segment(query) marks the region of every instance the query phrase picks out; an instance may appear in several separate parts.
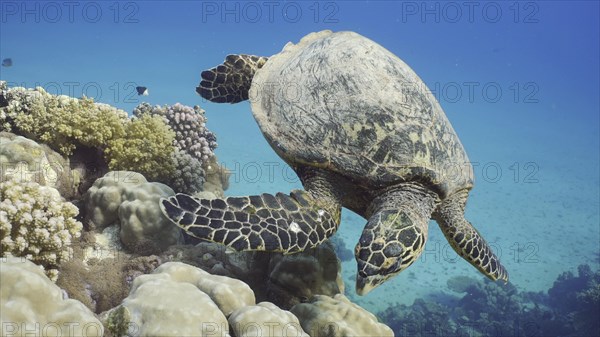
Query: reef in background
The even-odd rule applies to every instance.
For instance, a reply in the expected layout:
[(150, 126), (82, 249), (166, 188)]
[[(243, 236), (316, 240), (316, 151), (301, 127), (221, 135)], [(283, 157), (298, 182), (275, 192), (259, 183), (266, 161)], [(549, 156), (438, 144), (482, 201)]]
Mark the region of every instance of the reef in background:
[(557, 336), (600, 336), (600, 272), (593, 272), (588, 265), (579, 265), (577, 276), (570, 272), (562, 273), (547, 292), (520, 292), (511, 284), (503, 285), (484, 279), (482, 281), (467, 277), (454, 277), (448, 281), (448, 288), (455, 293), (464, 294), (460, 297), (443, 293), (435, 293), (436, 300), (426, 299), (416, 300), (411, 306), (395, 305), (381, 312), (377, 315), (391, 327), (398, 336), (540, 336), (548, 337)]

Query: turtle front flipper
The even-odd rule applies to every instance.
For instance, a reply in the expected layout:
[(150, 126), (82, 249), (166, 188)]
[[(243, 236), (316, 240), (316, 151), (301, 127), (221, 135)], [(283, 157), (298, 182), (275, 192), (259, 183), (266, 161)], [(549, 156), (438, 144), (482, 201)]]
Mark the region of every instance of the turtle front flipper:
[(294, 253), (317, 246), (328, 238), (337, 230), (340, 220), (339, 205), (337, 212), (321, 205), (305, 191), (295, 190), (289, 195), (278, 193), (274, 196), (270, 194), (240, 197), (229, 197), (225, 199), (200, 199), (184, 194), (178, 194), (160, 201), (160, 206), (164, 215), (192, 236), (210, 241), (224, 244), (238, 251), (258, 251), (281, 252), (285, 254)]
[(463, 190), (447, 198), (439, 207), (433, 216), (438, 223), (447, 240), (455, 251), (462, 257), (490, 279), (494, 280), (502, 280), (508, 283), (508, 273), (497, 257), (493, 252), (491, 248), (475, 228), (465, 219), (464, 214), (468, 192)]
[(248, 99), (251, 85), (255, 72), (263, 66), (268, 58), (257, 56), (240, 54), (242, 55), (228, 55), (223, 64), (202, 72), (201, 74), (202, 80), (196, 90), (203, 98), (216, 103), (237, 103)]

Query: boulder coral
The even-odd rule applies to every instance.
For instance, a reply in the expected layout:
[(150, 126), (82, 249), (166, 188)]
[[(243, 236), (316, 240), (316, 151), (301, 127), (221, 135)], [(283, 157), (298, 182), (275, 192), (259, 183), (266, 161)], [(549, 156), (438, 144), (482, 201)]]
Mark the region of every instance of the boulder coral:
[(267, 284), (267, 299), (285, 309), (289, 309), (296, 304), (307, 301), (316, 294), (333, 296), (344, 292), (344, 285), (341, 275), (341, 265), (331, 244), (327, 242), (317, 247), (295, 254), (288, 255), (272, 254), (269, 265)]
[(71, 257), (72, 253), (71, 243), (73, 239), (79, 237), (82, 229), (82, 224), (75, 219), (79, 211), (73, 204), (64, 201), (56, 189), (38, 184), (34, 182), (21, 182), (11, 179), (0, 183), (0, 256), (11, 256), (24, 257), (44, 267), (49, 278), (56, 279), (58, 265)]
[(37, 143), (30, 139), (7, 132), (0, 132), (0, 181), (4, 181), (10, 177), (20, 181), (33, 181), (45, 186), (56, 188), (64, 198), (70, 198), (74, 196), (78, 187), (80, 178), (77, 171), (71, 170), (69, 160), (51, 149), (45, 145)]
[(161, 251), (174, 244), (182, 243), (183, 238), (180, 229), (163, 216), (158, 206), (160, 198), (171, 196), (176, 194), (171, 188), (163, 184), (154, 182), (148, 182), (144, 176), (136, 172), (122, 171), (111, 171), (95, 182), (86, 194), (84, 203), (86, 211), (86, 217), (94, 224), (97, 229), (101, 229), (118, 222), (120, 226), (120, 240), (129, 251), (146, 254)]
[(324, 295), (316, 295), (306, 303), (301, 303), (294, 306), (290, 310), (293, 314), (297, 316), (303, 329), (312, 337), (371, 336), (383, 337), (388, 336), (393, 337), (394, 333), (389, 327), (384, 324), (379, 322), (375, 316), (359, 306), (351, 302), (342, 294), (338, 294), (332, 297)]
[(247, 306), (234, 311), (228, 318), (231, 329), (236, 337), (275, 337), (286, 336), (309, 337), (303, 330), (297, 317), (289, 311), (283, 310), (272, 303), (268, 302), (262, 302), (255, 305)]
[[(208, 335), (229, 336), (229, 325), (224, 310), (232, 312), (248, 305), (254, 305), (254, 296), (250, 288), (241, 281), (230, 279), (220, 284), (223, 279), (207, 273), (198, 268), (177, 262), (168, 262), (155, 269), (152, 274), (142, 275), (135, 279), (130, 293), (120, 306), (111, 310), (103, 315), (105, 323), (114, 335), (139, 336), (201, 336)], [(201, 289), (210, 290), (213, 296), (206, 293)]]
[(16, 258), (0, 259), (0, 312), (1, 329), (0, 335), (5, 336), (103, 336), (104, 330), (103, 325), (88, 308), (76, 300), (64, 298), (63, 291), (45, 276), (41, 268), (24, 259)]

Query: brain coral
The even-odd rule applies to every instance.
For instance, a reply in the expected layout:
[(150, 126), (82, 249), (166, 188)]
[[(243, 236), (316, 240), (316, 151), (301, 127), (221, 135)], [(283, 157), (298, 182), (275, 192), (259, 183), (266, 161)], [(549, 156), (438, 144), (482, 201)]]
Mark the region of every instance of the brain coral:
[(101, 323), (88, 308), (76, 300), (63, 298), (63, 291), (46, 277), (40, 268), (27, 260), (16, 258), (0, 259), (0, 312), (0, 336), (103, 336), (104, 329)]
[(56, 189), (38, 184), (34, 182), (19, 182), (12, 179), (0, 183), (0, 255), (5, 256), (19, 256), (24, 257), (44, 267), (49, 277), (55, 279), (58, 272), (56, 268), (60, 263), (69, 259), (72, 254), (71, 240), (80, 236), (82, 224), (73, 218), (80, 212), (73, 204), (63, 201), (59, 193)]

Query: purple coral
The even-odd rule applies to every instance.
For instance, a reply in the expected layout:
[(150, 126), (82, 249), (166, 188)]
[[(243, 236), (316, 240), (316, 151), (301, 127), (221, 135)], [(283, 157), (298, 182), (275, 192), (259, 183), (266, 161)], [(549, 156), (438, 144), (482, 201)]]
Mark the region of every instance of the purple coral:
[(213, 133), (206, 128), (206, 118), (204, 114), (204, 110), (198, 106), (190, 107), (177, 103), (171, 106), (167, 105), (163, 106), (152, 106), (147, 103), (143, 103), (134, 109), (134, 115), (137, 116), (146, 113), (163, 116), (168, 124), (176, 134), (174, 145), (179, 149), (187, 153), (202, 163), (205, 162), (214, 155), (214, 150), (217, 146), (216, 137)]

